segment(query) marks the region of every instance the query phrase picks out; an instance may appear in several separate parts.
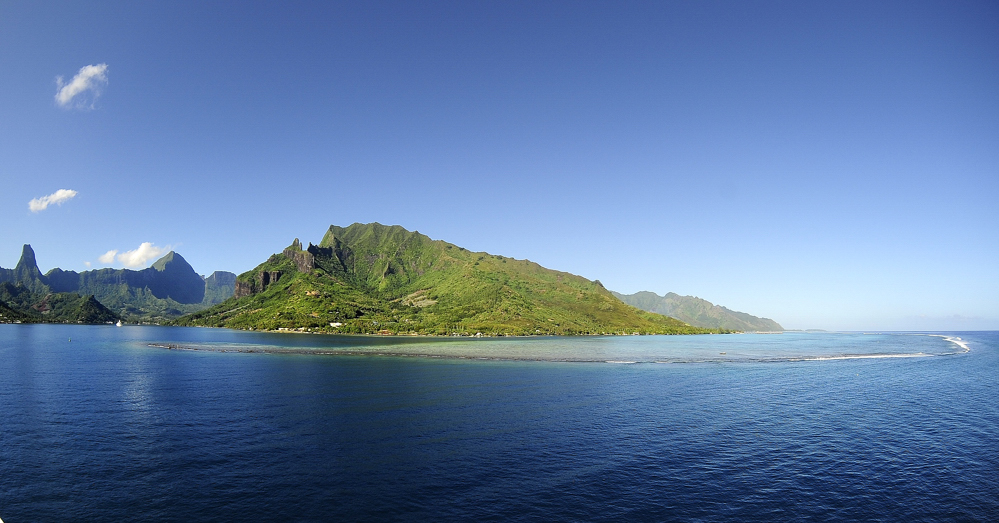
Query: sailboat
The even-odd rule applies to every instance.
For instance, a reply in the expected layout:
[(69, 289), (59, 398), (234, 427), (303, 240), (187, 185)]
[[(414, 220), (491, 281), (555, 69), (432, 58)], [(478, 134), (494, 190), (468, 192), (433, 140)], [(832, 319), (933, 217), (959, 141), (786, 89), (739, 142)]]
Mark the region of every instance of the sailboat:
[(118, 320), (116, 324), (115, 323), (116, 327), (122, 327), (123, 325), (121, 320)]

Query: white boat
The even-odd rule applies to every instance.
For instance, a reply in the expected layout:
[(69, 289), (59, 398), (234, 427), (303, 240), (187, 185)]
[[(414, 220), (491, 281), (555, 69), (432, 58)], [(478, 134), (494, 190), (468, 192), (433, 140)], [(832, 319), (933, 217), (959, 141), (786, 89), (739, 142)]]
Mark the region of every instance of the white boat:
[(116, 327), (122, 327), (123, 325), (121, 321), (122, 320), (118, 320), (116, 324), (115, 323)]

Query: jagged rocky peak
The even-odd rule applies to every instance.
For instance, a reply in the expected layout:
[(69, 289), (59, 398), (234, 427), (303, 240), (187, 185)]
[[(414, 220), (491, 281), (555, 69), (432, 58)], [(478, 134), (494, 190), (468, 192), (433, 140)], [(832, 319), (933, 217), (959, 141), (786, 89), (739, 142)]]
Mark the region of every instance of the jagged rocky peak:
[(315, 247), (310, 242), (308, 251), (303, 251), (300, 240), (296, 237), (292, 244), (282, 252), (283, 254), (294, 262), (298, 270), (301, 272), (309, 273), (316, 267), (315, 262)]
[(16, 271), (31, 270), (38, 271), (35, 254), (30, 244), (24, 244), (22, 250), (22, 254), (15, 268)]
[[(262, 269), (257, 271), (253, 278), (248, 280), (234, 279), (233, 297), (239, 298), (259, 293), (265, 291), (267, 287), (279, 281), (283, 275), (282, 271)], [(293, 262), (299, 272), (310, 273), (316, 267), (315, 258), (313, 251), (315, 247), (310, 242), (308, 251), (303, 251), (300, 238), (295, 238), (291, 244), (282, 251), (282, 255)], [(280, 259), (278, 255), (272, 255), (267, 262), (273, 263)]]
[(25, 244), (22, 249), (22, 255), (14, 269), (5, 278), (24, 285), (29, 288), (34, 292), (44, 292), (48, 291), (45, 279), (38, 268), (34, 252), (30, 245)]
[[(338, 257), (339, 253), (322, 243), (318, 246), (310, 242), (305, 250), (299, 238), (295, 238), (291, 244), (282, 251), (280, 255), (272, 255), (268, 262), (275, 263), (283, 256), (294, 263), (298, 272), (305, 273), (311, 273), (321, 266), (325, 271), (343, 269), (343, 264)], [(269, 286), (279, 281), (283, 275), (282, 271), (276, 270), (258, 269), (252, 279), (234, 280), (233, 295), (238, 298), (263, 292)], [(322, 260), (321, 265), (316, 259)], [(328, 232), (327, 237), (332, 233)]]

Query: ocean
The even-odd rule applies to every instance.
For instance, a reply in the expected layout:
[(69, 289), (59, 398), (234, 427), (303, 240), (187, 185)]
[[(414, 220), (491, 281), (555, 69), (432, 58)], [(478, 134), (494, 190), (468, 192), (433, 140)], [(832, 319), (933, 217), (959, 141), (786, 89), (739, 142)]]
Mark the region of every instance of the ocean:
[(0, 325), (0, 517), (6, 523), (60, 521), (446, 521), (465, 520), (625, 521), (999, 521), (999, 333), (806, 333), (676, 336), (460, 339), (314, 336), (190, 328), (39, 325)]

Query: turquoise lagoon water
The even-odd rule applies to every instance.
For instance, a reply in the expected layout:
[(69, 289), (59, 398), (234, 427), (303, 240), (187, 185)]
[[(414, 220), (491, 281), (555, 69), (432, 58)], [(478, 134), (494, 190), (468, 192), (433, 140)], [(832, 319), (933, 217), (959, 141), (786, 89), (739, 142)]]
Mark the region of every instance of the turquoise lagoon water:
[(211, 329), (0, 324), (0, 517), (5, 521), (202, 521), (489, 520), (767, 521), (797, 519), (824, 521), (986, 521), (999, 519), (999, 333), (794, 333), (762, 335), (462, 339), (342, 337), (253, 333)]

